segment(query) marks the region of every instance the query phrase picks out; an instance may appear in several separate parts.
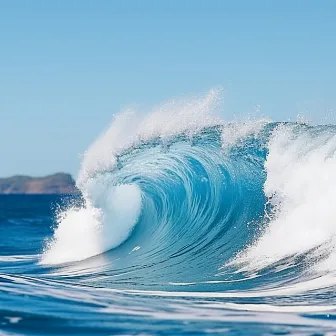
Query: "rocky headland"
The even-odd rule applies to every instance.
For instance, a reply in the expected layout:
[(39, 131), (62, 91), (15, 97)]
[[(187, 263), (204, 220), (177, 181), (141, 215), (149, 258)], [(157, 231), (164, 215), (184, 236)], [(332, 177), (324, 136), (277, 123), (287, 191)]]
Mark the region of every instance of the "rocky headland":
[(70, 174), (62, 173), (58, 173), (42, 177), (35, 177), (20, 175), (10, 177), (6, 178), (0, 178), (0, 194), (71, 194), (79, 192), (75, 185), (75, 181)]

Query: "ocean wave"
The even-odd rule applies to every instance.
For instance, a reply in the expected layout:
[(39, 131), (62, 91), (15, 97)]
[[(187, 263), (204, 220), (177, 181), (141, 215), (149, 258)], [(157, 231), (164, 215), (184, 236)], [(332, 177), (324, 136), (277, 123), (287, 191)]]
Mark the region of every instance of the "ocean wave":
[(77, 183), (83, 194), (84, 207), (71, 206), (59, 215), (53, 238), (46, 245), (40, 263), (46, 267), (54, 265), (50, 273), (79, 278), (86, 283), (109, 288), (169, 293), (174, 292), (211, 296), (282, 296), (306, 293), (311, 290), (329, 288), (335, 285), (335, 258), (336, 210), (334, 206), (336, 174), (336, 130), (334, 126), (312, 126), (296, 123), (275, 123), (262, 120), (239, 122), (227, 122), (211, 115), (218, 105), (218, 92), (212, 91), (203, 98), (168, 103), (143, 116), (129, 110), (116, 116), (110, 127), (85, 153)]

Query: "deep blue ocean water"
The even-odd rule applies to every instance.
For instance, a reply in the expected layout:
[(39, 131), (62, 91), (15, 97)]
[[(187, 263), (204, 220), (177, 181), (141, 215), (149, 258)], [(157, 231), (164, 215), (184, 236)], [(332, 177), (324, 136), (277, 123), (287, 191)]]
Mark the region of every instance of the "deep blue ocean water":
[(336, 283), (336, 130), (334, 126), (312, 126), (284, 123), (261, 123), (263, 124), (218, 125), (202, 127), (191, 132), (183, 131), (162, 136), (139, 137), (135, 142), (119, 145), (118, 151), (107, 146), (113, 139), (107, 136), (87, 152), (77, 181), (82, 196), (0, 195), (0, 335), (328, 335), (336, 335), (335, 293)]

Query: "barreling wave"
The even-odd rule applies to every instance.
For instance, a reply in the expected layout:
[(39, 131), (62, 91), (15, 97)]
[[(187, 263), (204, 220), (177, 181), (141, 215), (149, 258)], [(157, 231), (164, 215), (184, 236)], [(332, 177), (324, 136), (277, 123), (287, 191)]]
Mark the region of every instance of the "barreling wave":
[(336, 130), (334, 126), (312, 126), (294, 123), (272, 123), (264, 120), (228, 123), (211, 115), (218, 109), (218, 92), (212, 91), (201, 99), (173, 102), (157, 108), (145, 117), (129, 111), (117, 115), (109, 128), (85, 153), (77, 183), (83, 194), (84, 207), (73, 206), (59, 215), (53, 238), (47, 245), (40, 263), (47, 265), (60, 265), (58, 271), (62, 270), (70, 276), (81, 276), (88, 282), (105, 286), (157, 290), (184, 290), (194, 294), (208, 292), (224, 296), (228, 292), (237, 296), (260, 296), (269, 293), (280, 295), (294, 294), (335, 285), (336, 208), (333, 203), (336, 198)]

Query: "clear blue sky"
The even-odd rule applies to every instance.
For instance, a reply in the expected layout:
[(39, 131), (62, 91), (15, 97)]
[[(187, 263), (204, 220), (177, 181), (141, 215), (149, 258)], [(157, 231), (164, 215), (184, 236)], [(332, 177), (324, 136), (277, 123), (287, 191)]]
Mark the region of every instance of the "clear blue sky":
[(225, 92), (224, 117), (229, 118), (235, 114), (252, 113), (256, 105), (260, 105), (262, 113), (276, 120), (286, 120), (304, 112), (313, 116), (314, 122), (324, 122), (326, 114), (333, 114), (336, 109), (336, 1), (283, 0), (279, 1), (237, 0), (135, 1), (75, 1), (23, 1), (0, 1), (0, 114), (1, 118), (0, 145), (0, 176), (19, 174), (45, 174), (66, 170), (76, 175), (80, 162), (79, 155), (110, 122), (113, 113), (130, 104), (150, 106), (180, 95), (204, 93), (210, 88), (221, 86)]

